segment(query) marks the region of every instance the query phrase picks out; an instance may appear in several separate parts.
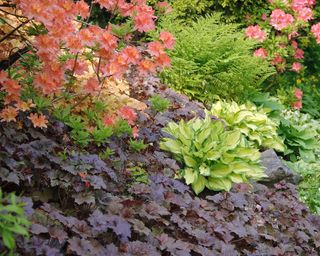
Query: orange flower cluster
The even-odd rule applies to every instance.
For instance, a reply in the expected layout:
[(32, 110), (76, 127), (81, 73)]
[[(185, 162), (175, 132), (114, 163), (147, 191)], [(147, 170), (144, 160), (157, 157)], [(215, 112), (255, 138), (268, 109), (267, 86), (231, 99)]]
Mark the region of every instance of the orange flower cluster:
[[(122, 39), (113, 34), (111, 25), (105, 28), (101, 28), (94, 25), (83, 26), (80, 30), (76, 20), (79, 15), (84, 19), (90, 15), (88, 4), (83, 0), (75, 2), (71, 0), (14, 0), (18, 7), (23, 13), (27, 17), (43, 24), (46, 28), (48, 33), (44, 35), (40, 35), (35, 38), (34, 46), (37, 50), (37, 54), (43, 63), (43, 69), (39, 73), (35, 75), (34, 84), (43, 94), (54, 94), (60, 92), (65, 82), (64, 72), (68, 69), (78, 73), (86, 73), (88, 68), (83, 54), (89, 50), (99, 59), (99, 71), (101, 72), (99, 81), (103, 81), (103, 78), (113, 76), (119, 79), (126, 71), (130, 65), (137, 65), (142, 75), (170, 65), (170, 60), (164, 50), (173, 48), (175, 41), (172, 35), (168, 32), (162, 32), (160, 35), (160, 41), (154, 42), (154, 45), (150, 44), (150, 49), (151, 56), (147, 58), (143, 58), (136, 47), (129, 46), (119, 51), (118, 44)], [(134, 30), (141, 32), (146, 32), (155, 28), (155, 22), (156, 17), (152, 8), (146, 4), (146, 0), (134, 0), (130, 1), (120, 0), (97, 0), (94, 2), (100, 4), (101, 8), (105, 8), (110, 11), (132, 19), (134, 24)], [(77, 54), (77, 62), (82, 64), (72, 63), (75, 65), (70, 65), (70, 62), (61, 62), (58, 57), (66, 51), (72, 54)], [(96, 92), (95, 88), (99, 87), (94, 80), (89, 79), (85, 86), (84, 91)], [(131, 36), (126, 35), (127, 38)]]

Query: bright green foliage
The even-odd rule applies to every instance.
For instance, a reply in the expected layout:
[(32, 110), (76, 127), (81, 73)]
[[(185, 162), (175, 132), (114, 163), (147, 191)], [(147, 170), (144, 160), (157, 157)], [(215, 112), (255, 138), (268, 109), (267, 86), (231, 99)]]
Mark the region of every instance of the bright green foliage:
[(26, 218), (24, 213), (23, 204), (18, 201), (14, 193), (4, 196), (0, 188), (0, 237), (4, 246), (9, 250), (9, 255), (13, 255), (14, 250), (16, 245), (15, 242), (15, 235), (22, 235), (28, 238), (28, 228), (30, 224)]
[(300, 198), (309, 206), (310, 210), (315, 213), (320, 215), (320, 162), (312, 163), (308, 163), (302, 160), (294, 163), (290, 162), (286, 162), (289, 168), (300, 174), (303, 178), (303, 181), (299, 185), (299, 190)]
[[(248, 13), (251, 14), (261, 12), (263, 7), (266, 7), (266, 1), (262, 0), (214, 0), (216, 1), (208, 0), (171, 0), (170, 3), (177, 15), (177, 17), (185, 22), (189, 22), (197, 18), (202, 15), (203, 16), (211, 14), (215, 11), (221, 11), (225, 13), (224, 18), (229, 19), (233, 17), (240, 20), (243, 20), (243, 16)], [(156, 0), (149, 0), (148, 3), (154, 4), (160, 1)]]
[(278, 151), (284, 151), (284, 145), (282, 140), (277, 134), (277, 124), (268, 117), (266, 109), (258, 109), (255, 105), (249, 104), (238, 105), (236, 102), (231, 102), (219, 101), (212, 105), (211, 114), (226, 121), (226, 125), (232, 129), (239, 129), (242, 134), (246, 137), (251, 145), (260, 148), (270, 148), (274, 149)]
[(187, 184), (191, 184), (194, 191), (197, 195), (206, 187), (211, 190), (219, 191), (222, 190), (229, 191), (234, 183), (239, 183), (246, 182), (250, 179), (258, 179), (266, 177), (259, 163), (260, 155), (259, 150), (247, 145), (246, 140), (239, 130), (226, 130), (223, 122), (211, 119), (208, 112), (205, 119), (193, 119), (187, 122), (182, 121), (178, 124), (172, 122), (163, 130), (174, 138), (165, 138), (160, 144), (161, 149), (171, 152), (178, 161), (184, 163), (184, 167), (179, 176), (184, 178)]
[(168, 99), (164, 98), (159, 95), (153, 95), (149, 100), (151, 103), (151, 107), (153, 110), (158, 112), (162, 112), (166, 110), (170, 107), (170, 101)]
[(127, 169), (129, 172), (131, 176), (134, 180), (136, 182), (148, 184), (149, 182), (149, 178), (148, 174), (144, 168), (138, 166), (134, 166)]
[(129, 142), (131, 150), (138, 152), (140, 152), (140, 151), (145, 149), (149, 146), (145, 144), (144, 144), (143, 140), (133, 140), (131, 138)]
[(239, 101), (246, 101), (251, 94), (261, 89), (261, 84), (271, 75), (276, 71), (265, 60), (253, 56), (252, 51), (255, 43), (250, 40), (245, 40), (243, 32), (239, 30), (239, 24), (224, 24), (219, 21), (221, 15), (215, 14), (215, 15), (202, 18), (188, 26), (184, 26), (173, 20), (164, 20), (160, 25), (166, 30), (170, 31), (176, 37), (177, 43), (174, 50), (169, 53), (172, 63), (172, 68), (164, 71), (161, 75), (165, 83), (177, 90), (193, 98), (206, 102), (213, 102), (218, 96)]
[(319, 148), (320, 136), (320, 122), (311, 118), (311, 116), (307, 114), (303, 114), (297, 111), (286, 110), (282, 112), (282, 116), (279, 128), (279, 135), (284, 138), (284, 142), (286, 147), (285, 153), (291, 161), (296, 161), (302, 159), (307, 162), (315, 161), (316, 157), (315, 150)]

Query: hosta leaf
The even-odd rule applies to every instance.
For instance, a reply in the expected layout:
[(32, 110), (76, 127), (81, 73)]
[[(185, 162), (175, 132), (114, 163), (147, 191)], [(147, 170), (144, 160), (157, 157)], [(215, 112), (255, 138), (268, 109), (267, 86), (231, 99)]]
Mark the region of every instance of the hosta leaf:
[(160, 148), (164, 150), (170, 151), (175, 154), (180, 154), (181, 152), (182, 146), (181, 142), (180, 144), (177, 140), (170, 139), (166, 139), (166, 140), (160, 143)]
[(221, 178), (225, 177), (231, 173), (233, 171), (232, 168), (231, 169), (229, 165), (222, 164), (221, 163), (211, 166), (211, 171), (210, 176), (216, 178)]
[(188, 185), (194, 182), (198, 177), (198, 175), (196, 171), (190, 168), (186, 168), (184, 171), (184, 177), (186, 181), (187, 186)]
[(245, 181), (242, 176), (243, 175), (232, 173), (228, 175), (228, 177), (232, 182), (236, 183), (240, 183), (245, 182)]
[(221, 136), (225, 137), (223, 139), (223, 145), (228, 149), (234, 149), (239, 143), (241, 134), (239, 130), (237, 130), (233, 131), (227, 132)]
[(232, 183), (229, 179), (225, 178), (224, 179), (218, 178), (214, 178), (210, 177), (208, 180), (206, 185), (210, 190), (219, 191), (221, 190), (230, 191), (231, 187), (232, 187)]
[(184, 153), (183, 157), (186, 165), (192, 168), (196, 168), (197, 164), (197, 161), (193, 158), (192, 157), (185, 154)]
[(221, 155), (221, 154), (220, 152), (215, 150), (212, 150), (205, 155), (208, 160), (214, 160), (212, 161), (219, 159)]
[(201, 165), (199, 169), (200, 174), (204, 176), (210, 176), (210, 168), (209, 167), (205, 165)]
[(204, 190), (205, 186), (206, 186), (207, 180), (202, 176), (198, 176), (198, 178), (192, 183), (192, 187), (194, 191), (197, 195)]

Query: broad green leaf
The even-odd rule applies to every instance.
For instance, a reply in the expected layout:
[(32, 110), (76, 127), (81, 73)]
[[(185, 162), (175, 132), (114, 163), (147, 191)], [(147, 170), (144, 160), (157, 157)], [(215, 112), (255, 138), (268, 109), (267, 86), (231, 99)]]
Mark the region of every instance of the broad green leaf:
[(184, 177), (186, 181), (187, 186), (188, 185), (192, 183), (197, 179), (198, 175), (196, 171), (190, 168), (186, 168), (184, 171)]
[(15, 240), (12, 232), (8, 231), (5, 229), (3, 229), (2, 232), (2, 237), (4, 245), (8, 248), (12, 250), (13, 249), (15, 248)]
[(183, 156), (185, 164), (190, 167), (195, 168), (197, 165), (197, 161), (193, 158), (192, 157), (185, 154)]
[(166, 140), (160, 143), (160, 147), (162, 150), (166, 150), (171, 152), (175, 154), (180, 154), (181, 152), (182, 144), (180, 143), (176, 140), (170, 139), (166, 139)]
[(194, 191), (197, 195), (204, 190), (205, 186), (206, 186), (207, 180), (202, 176), (198, 176), (197, 180), (196, 181), (192, 183), (192, 187)]
[(200, 174), (204, 176), (210, 176), (210, 168), (209, 167), (205, 165), (201, 165), (199, 169)]
[(211, 165), (211, 169), (210, 176), (216, 178), (221, 178), (225, 177), (230, 174), (233, 171), (232, 168), (228, 165), (223, 164), (219, 163), (212, 166)]
[(206, 185), (208, 189), (216, 191), (222, 191), (220, 190), (228, 191), (232, 188), (232, 184), (230, 180), (226, 178), (222, 179), (215, 178), (209, 177)]
[(239, 143), (241, 134), (239, 130), (234, 130), (236, 131), (230, 131), (225, 133), (221, 139), (223, 139), (223, 145), (229, 149), (234, 149)]
[(233, 182), (236, 183), (243, 183), (244, 181), (243, 177), (241, 176), (243, 175), (232, 173), (229, 175), (228, 174), (228, 178)]

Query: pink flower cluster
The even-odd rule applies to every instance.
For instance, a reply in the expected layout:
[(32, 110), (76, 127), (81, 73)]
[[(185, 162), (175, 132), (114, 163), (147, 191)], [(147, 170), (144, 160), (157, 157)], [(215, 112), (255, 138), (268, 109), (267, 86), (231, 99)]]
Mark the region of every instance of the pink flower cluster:
[(317, 24), (316, 24), (311, 27), (311, 31), (314, 36), (315, 37), (318, 44), (320, 44), (320, 23), (319, 23)]
[(298, 11), (298, 20), (301, 20), (307, 22), (313, 18), (313, 10), (311, 8), (305, 7), (299, 10)]
[(256, 57), (267, 58), (268, 52), (267, 54), (267, 50), (263, 48), (258, 48), (260, 49), (255, 50), (254, 55)]
[(293, 0), (291, 4), (291, 8), (295, 11), (297, 12), (302, 9), (306, 7), (313, 7), (314, 3), (315, 5), (315, 0)]
[(251, 25), (246, 29), (245, 33), (248, 38), (254, 39), (258, 41), (262, 42), (266, 39), (267, 35), (266, 32), (265, 32), (261, 29), (259, 25)]
[(295, 97), (298, 100), (293, 103), (293, 107), (296, 109), (301, 109), (302, 107), (302, 101), (303, 91), (301, 90), (302, 89), (296, 88), (294, 93)]
[(292, 15), (290, 14), (286, 14), (283, 10), (279, 9), (276, 9), (272, 11), (270, 18), (270, 25), (271, 25), (277, 30), (281, 31), (281, 30), (286, 28), (294, 22), (294, 19)]

